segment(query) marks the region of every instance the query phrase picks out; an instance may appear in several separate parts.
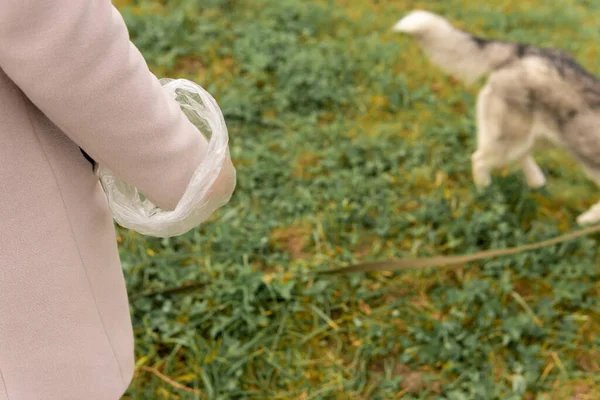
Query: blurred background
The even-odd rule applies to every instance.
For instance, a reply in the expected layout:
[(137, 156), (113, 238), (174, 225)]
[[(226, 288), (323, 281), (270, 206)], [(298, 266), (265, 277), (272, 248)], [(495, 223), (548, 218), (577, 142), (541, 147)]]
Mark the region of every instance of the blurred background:
[(208, 222), (186, 235), (166, 240), (148, 238), (120, 228), (118, 239), (127, 281), (136, 336), (137, 373), (125, 399), (474, 399), (583, 400), (600, 398), (600, 287), (596, 239), (586, 238), (534, 252), (452, 268), (317, 278), (310, 272), (360, 260), (462, 253), (521, 244), (552, 237), (575, 228), (574, 217), (599, 199), (600, 193), (572, 160), (550, 149), (536, 157), (549, 178), (549, 186), (536, 192), (527, 188), (521, 173), (510, 168), (495, 174), (493, 185), (481, 194), (474, 189), (470, 174), (470, 156), (475, 147), (474, 102), (479, 87), (468, 88), (442, 74), (427, 61), (414, 41), (390, 31), (394, 23), (412, 8), (436, 11), (473, 34), (567, 49), (593, 73), (600, 65), (600, 3), (592, 0), (439, 0), (419, 1), (397, 0), (114, 0), (127, 22), (132, 38), (158, 77), (190, 78), (208, 90), (220, 104), (229, 127), (231, 154), (239, 175), (235, 197)]

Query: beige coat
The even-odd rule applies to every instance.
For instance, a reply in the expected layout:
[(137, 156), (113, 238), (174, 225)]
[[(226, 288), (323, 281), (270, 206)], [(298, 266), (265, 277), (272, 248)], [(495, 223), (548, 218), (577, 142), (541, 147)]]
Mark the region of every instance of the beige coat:
[[(125, 392), (134, 372), (133, 337), (126, 292), (116, 244), (114, 228), (104, 194), (90, 164), (78, 149), (83, 148), (92, 158), (105, 165), (136, 186), (158, 205), (170, 209), (176, 205), (197, 165), (206, 152), (207, 143), (181, 113), (177, 105), (163, 94), (159, 83), (149, 71), (141, 55), (130, 42), (124, 21), (108, 0), (0, 0), (0, 400), (117, 400)], [(227, 164), (213, 191), (233, 191), (234, 177), (232, 166)]]

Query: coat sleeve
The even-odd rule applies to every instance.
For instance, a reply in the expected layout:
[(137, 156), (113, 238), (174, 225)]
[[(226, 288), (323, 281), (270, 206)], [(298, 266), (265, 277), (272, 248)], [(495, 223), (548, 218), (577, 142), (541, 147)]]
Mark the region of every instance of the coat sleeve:
[[(149, 70), (141, 54), (130, 41), (127, 29), (122, 17), (109, 0), (0, 0), (0, 67), (20, 88), (27, 97), (55, 124), (94, 159), (112, 170), (124, 180), (135, 186), (152, 201), (163, 209), (173, 209), (183, 194), (195, 169), (207, 154), (208, 142), (187, 119), (175, 101), (166, 95), (157, 79)], [(216, 196), (232, 190), (235, 185), (235, 174), (229, 158), (213, 188)]]

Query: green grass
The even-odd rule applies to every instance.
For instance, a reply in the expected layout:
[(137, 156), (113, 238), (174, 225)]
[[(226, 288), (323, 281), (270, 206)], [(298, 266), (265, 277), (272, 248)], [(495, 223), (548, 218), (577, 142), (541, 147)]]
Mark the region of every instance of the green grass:
[[(191, 78), (212, 93), (221, 105), (230, 129), (231, 153), (239, 175), (235, 197), (208, 222), (182, 237), (160, 240), (119, 229), (119, 243), (131, 300), (138, 366), (153, 368), (204, 396), (178, 389), (140, 367), (126, 399), (532, 399), (600, 399), (600, 295), (597, 240), (586, 238), (534, 252), (447, 269), (315, 278), (311, 271), (359, 260), (441, 254), (458, 254), (521, 244), (552, 237), (575, 228), (575, 216), (599, 199), (598, 192), (572, 160), (552, 150), (538, 155), (550, 181), (546, 190), (530, 191), (514, 167), (494, 175), (494, 184), (483, 194), (474, 190), (470, 175), (470, 154), (474, 148), (474, 100), (478, 88), (466, 88), (432, 68), (413, 41), (390, 32), (391, 25), (407, 11), (418, 7), (440, 12), (472, 33), (567, 48), (592, 72), (600, 67), (600, 4), (582, 0), (499, 0), (485, 6), (474, 0), (413, 1), (321, 0), (216, 0), (118, 1), (133, 38), (158, 76)], [(184, 293), (150, 293), (191, 282), (202, 283)]]

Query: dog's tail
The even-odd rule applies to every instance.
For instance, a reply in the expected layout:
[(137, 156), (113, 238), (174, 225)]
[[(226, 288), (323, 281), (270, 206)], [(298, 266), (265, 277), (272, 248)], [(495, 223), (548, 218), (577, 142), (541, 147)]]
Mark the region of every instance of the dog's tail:
[(431, 61), (447, 73), (464, 82), (470, 84), (487, 75), (496, 69), (508, 63), (519, 56), (520, 46), (515, 44), (479, 38), (453, 27), (445, 18), (433, 13), (419, 10), (412, 12), (397, 22), (393, 27), (393, 31), (409, 34), (417, 40)]

